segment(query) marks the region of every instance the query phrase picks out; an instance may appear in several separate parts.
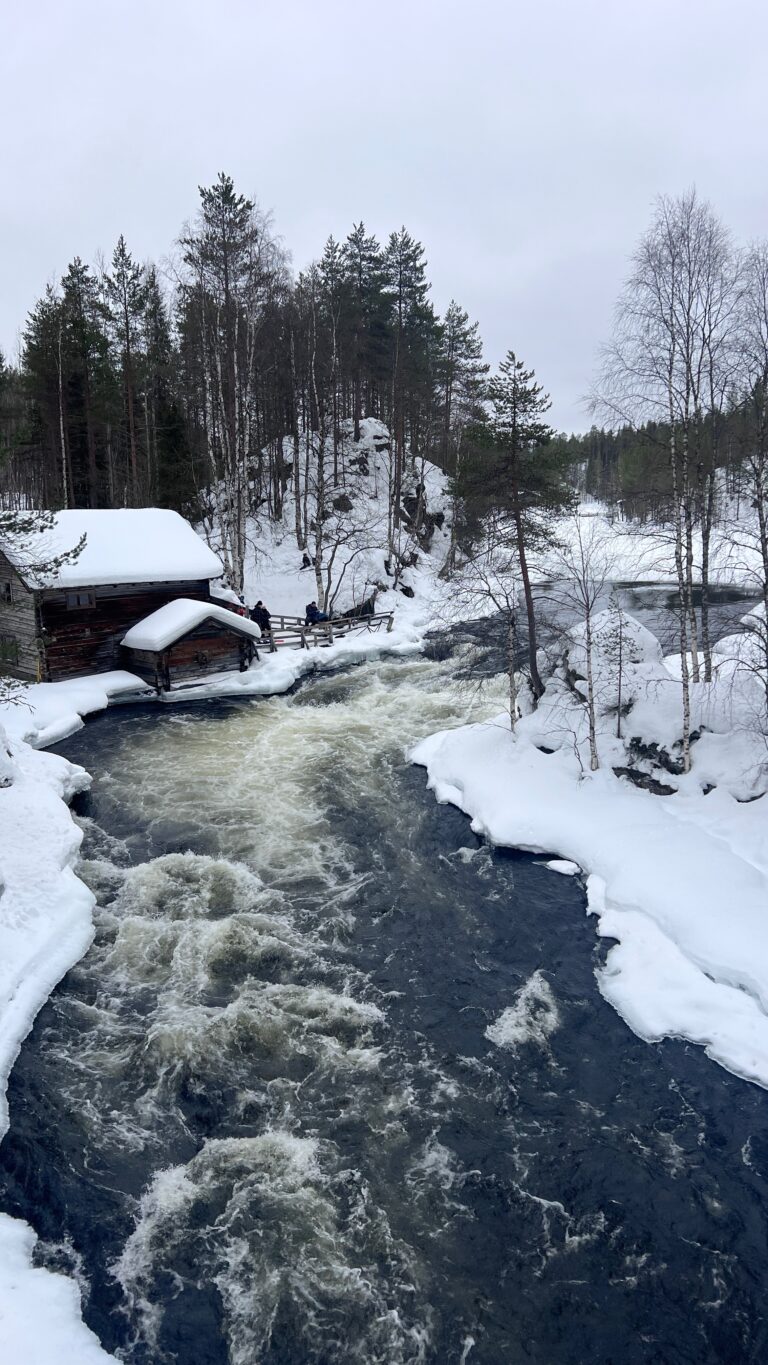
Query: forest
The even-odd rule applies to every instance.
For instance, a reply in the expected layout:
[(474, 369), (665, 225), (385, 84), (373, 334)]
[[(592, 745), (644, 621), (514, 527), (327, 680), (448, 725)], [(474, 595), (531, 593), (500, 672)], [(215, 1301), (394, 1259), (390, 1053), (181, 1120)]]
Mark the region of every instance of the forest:
[[(230, 528), (228, 555), (234, 579), (241, 578), (246, 518), (260, 511), (279, 519), (290, 479), (297, 519), (306, 502), (307, 469), (321, 453), (329, 486), (339, 486), (341, 430), (346, 422), (357, 438), (363, 416), (385, 422), (393, 438), (392, 502), (398, 505), (406, 449), (450, 469), (463, 426), (479, 416), (486, 372), (478, 326), (455, 301), (440, 318), (431, 304), (424, 249), (403, 226), (381, 245), (360, 221), (341, 244), (329, 237), (318, 260), (296, 275), (268, 217), (222, 173), (211, 187), (201, 188), (197, 217), (182, 229), (162, 276), (154, 265), (138, 263), (121, 235), (109, 261), (90, 266), (77, 257), (31, 310), (25, 323), (19, 368), (0, 362), (0, 489), (5, 506), (170, 506), (200, 521), (202, 490), (217, 488)], [(297, 525), (298, 545), (306, 544), (306, 526)]]
[[(657, 202), (653, 222), (636, 247), (617, 309), (614, 336), (604, 349), (588, 404), (593, 424), (585, 435), (559, 435), (544, 421), (549, 398), (513, 352), (491, 378), (477, 322), (454, 300), (440, 317), (432, 303), (425, 248), (402, 226), (381, 243), (359, 221), (341, 243), (329, 236), (318, 259), (296, 273), (269, 216), (224, 174), (199, 191), (199, 204), (160, 267), (136, 260), (122, 235), (110, 256), (90, 265), (77, 256), (30, 309), (16, 366), (0, 357), (0, 502), (5, 509), (166, 505), (213, 529), (233, 586), (242, 587), (248, 525), (291, 515), (298, 549), (322, 566), (323, 528), (347, 482), (346, 452), (366, 416), (379, 419), (389, 430), (387, 562), (397, 583), (404, 505), (419, 487), (417, 462), (429, 460), (449, 476), (464, 548), (476, 538), (490, 509), (517, 507), (516, 538), (542, 538), (548, 519), (579, 495), (599, 499), (615, 516), (680, 528), (681, 579), (691, 584), (694, 530), (701, 534), (705, 590), (709, 536), (725, 518), (756, 510), (763, 527), (768, 456), (768, 245), (736, 246), (714, 210), (693, 192)], [(768, 531), (762, 532), (761, 558), (768, 564)]]

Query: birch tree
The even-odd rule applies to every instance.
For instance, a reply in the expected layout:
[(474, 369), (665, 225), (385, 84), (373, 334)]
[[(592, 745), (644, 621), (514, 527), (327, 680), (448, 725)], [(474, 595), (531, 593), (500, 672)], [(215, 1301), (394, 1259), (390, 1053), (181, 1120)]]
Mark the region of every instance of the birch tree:
[[(709, 544), (714, 511), (715, 460), (705, 460), (701, 446), (707, 416), (714, 431), (727, 391), (738, 305), (738, 266), (727, 234), (710, 207), (692, 191), (678, 198), (659, 198), (652, 223), (633, 255), (632, 268), (617, 305), (614, 339), (604, 352), (602, 371), (592, 406), (609, 414), (612, 420), (640, 429), (644, 423), (655, 422), (654, 432), (666, 443), (670, 485), (670, 512), (674, 535), (674, 562), (680, 602), (680, 649), (682, 664), (683, 760), (686, 772), (690, 766), (690, 683), (699, 681), (699, 633), (694, 601), (694, 529), (698, 514), (703, 546), (703, 598), (706, 605), (709, 579)], [(711, 655), (705, 604), (705, 678), (711, 677)]]
[[(584, 654), (586, 693), (585, 703), (587, 718), (591, 771), (600, 767), (597, 740), (598, 685), (595, 676), (595, 617), (603, 609), (615, 571), (615, 561), (609, 537), (596, 517), (586, 518), (577, 513), (561, 527), (559, 542), (552, 552), (550, 561), (556, 577), (552, 595), (561, 613), (564, 609), (568, 619), (574, 613), (583, 631), (582, 642)], [(619, 688), (621, 688), (621, 663), (619, 669)]]
[(768, 240), (753, 244), (746, 255), (744, 266), (744, 286), (741, 297), (741, 328), (742, 384), (746, 395), (744, 417), (742, 481), (748, 502), (754, 513), (754, 529), (741, 517), (730, 529), (730, 536), (745, 569), (756, 559), (759, 566), (757, 576), (762, 609), (762, 620), (755, 620), (755, 630), (762, 647), (767, 711), (768, 707)]
[(519, 559), (510, 531), (508, 514), (497, 509), (488, 513), (483, 519), (474, 549), (464, 560), (451, 582), (450, 598), (443, 614), (447, 625), (454, 625), (458, 619), (471, 619), (494, 614), (503, 633), (507, 688), (507, 710), (513, 735), (519, 718), (520, 696), (519, 674), (521, 647), (518, 629), (519, 608), (522, 589)]

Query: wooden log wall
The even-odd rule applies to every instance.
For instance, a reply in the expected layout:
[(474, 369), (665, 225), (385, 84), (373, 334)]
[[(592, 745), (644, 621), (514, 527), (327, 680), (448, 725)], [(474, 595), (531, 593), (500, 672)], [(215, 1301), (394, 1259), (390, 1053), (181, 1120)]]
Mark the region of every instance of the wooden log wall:
[(228, 628), (223, 622), (205, 621), (163, 651), (138, 650), (124, 647), (121, 651), (121, 665), (161, 689), (167, 689), (176, 683), (198, 678), (213, 673), (246, 669), (257, 653), (256, 640)]
[(37, 643), (40, 633), (35, 596), (22, 582), (13, 566), (0, 550), (0, 672), (25, 680), (37, 681), (39, 651)]
[(45, 645), (47, 676), (52, 681), (85, 673), (107, 671), (124, 666), (120, 656), (120, 642), (129, 628), (168, 602), (180, 597), (209, 601), (207, 580), (193, 582), (106, 586), (78, 589), (80, 593), (92, 592), (93, 606), (68, 606), (66, 590), (46, 590), (40, 594), (40, 617)]

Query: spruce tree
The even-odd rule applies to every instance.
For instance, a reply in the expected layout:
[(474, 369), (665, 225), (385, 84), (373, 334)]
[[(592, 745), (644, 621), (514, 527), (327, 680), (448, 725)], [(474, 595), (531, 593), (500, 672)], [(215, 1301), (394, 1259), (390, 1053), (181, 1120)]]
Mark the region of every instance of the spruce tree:
[(61, 378), (65, 388), (68, 418), (67, 438), (69, 449), (73, 501), (75, 505), (97, 507), (107, 503), (110, 478), (107, 428), (115, 412), (116, 387), (107, 332), (108, 315), (101, 296), (98, 280), (80, 257), (75, 257), (61, 281), (61, 327), (58, 339)]
[(386, 381), (389, 338), (388, 303), (385, 292), (381, 250), (375, 236), (367, 234), (363, 221), (353, 227), (341, 249), (342, 264), (348, 287), (349, 322), (352, 340), (351, 353), (354, 440), (360, 440), (360, 423), (364, 408), (371, 415), (378, 415), (378, 386)]
[(442, 321), (442, 331), (437, 361), (436, 377), (440, 388), (441, 417), (438, 449), (440, 462), (447, 472), (456, 473), (462, 431), (469, 424), (483, 419), (482, 403), (487, 385), (488, 364), (483, 361), (483, 350), (478, 323), (470, 323), (468, 314), (452, 299)]

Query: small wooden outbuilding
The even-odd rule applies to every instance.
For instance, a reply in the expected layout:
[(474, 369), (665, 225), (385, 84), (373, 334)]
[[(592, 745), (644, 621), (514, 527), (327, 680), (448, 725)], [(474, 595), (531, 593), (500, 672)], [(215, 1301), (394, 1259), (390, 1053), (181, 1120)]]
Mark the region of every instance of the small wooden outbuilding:
[(165, 605), (131, 628), (122, 639), (121, 666), (162, 690), (170, 690), (174, 685), (215, 673), (237, 669), (244, 671), (258, 655), (259, 627), (246, 617), (235, 614), (224, 606), (187, 599), (178, 599)]
[[(124, 667), (120, 644), (131, 626), (178, 597), (205, 603), (211, 601), (210, 580), (221, 577), (222, 563), (186, 521), (172, 510), (152, 509), (76, 509), (58, 512), (45, 532), (4, 536), (0, 542), (0, 672), (26, 680), (51, 681)], [(47, 571), (43, 569), (75, 550), (83, 542), (78, 555)]]

